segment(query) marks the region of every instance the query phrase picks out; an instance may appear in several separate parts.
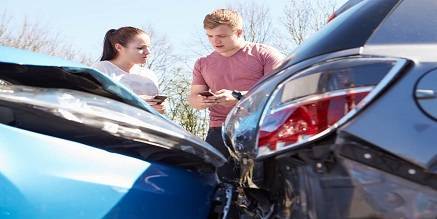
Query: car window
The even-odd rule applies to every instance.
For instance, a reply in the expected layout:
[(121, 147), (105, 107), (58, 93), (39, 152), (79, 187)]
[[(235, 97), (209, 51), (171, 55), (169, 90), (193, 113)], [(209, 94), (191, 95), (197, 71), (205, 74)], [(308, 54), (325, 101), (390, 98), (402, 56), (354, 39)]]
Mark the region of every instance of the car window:
[(362, 1), (340, 15), (312, 37), (304, 42), (291, 56), (288, 66), (316, 56), (332, 52), (354, 48), (358, 48), (364, 45), (377, 27), (399, 0), (390, 0), (378, 1), (369, 0), (365, 1)]

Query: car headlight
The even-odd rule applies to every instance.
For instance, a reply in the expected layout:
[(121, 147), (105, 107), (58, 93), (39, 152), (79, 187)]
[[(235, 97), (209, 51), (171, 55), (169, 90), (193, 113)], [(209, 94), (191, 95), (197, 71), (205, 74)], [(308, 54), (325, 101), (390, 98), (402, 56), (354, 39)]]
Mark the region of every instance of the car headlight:
[(273, 77), (265, 83), (261, 84), (238, 104), (232, 111), (225, 124), (225, 140), (232, 145), (238, 154), (251, 157), (262, 158), (287, 150), (319, 138), (329, 133), (348, 120), (373, 99), (397, 74), (407, 61), (402, 59), (369, 57), (347, 57), (323, 62), (293, 74), (284, 79), (285, 73), (278, 77)]

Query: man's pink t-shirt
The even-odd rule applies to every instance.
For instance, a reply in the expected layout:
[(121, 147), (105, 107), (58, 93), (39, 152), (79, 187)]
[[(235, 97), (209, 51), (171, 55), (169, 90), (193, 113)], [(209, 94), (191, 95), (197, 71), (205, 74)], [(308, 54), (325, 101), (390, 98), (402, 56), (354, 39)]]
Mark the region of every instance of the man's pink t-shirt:
[[(216, 52), (214, 52), (207, 56), (199, 58), (196, 62), (194, 68), (192, 85), (207, 85), (213, 93), (222, 89), (244, 91), (248, 90), (266, 75), (272, 73), (273, 69), (280, 65), (284, 57), (281, 53), (271, 47), (262, 44), (254, 43), (248, 43), (231, 57), (225, 57)], [(227, 115), (234, 106), (217, 105), (209, 108), (210, 112), (210, 127), (221, 127)]]

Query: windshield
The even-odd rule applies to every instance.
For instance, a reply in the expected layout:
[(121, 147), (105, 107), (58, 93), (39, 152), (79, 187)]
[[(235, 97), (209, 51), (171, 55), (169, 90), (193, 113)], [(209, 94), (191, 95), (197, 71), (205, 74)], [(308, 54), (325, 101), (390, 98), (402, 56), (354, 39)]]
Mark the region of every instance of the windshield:
[(338, 51), (362, 47), (367, 41), (374, 31), (399, 0), (387, 0), (381, 1), (365, 0), (355, 5), (341, 14), (329, 23), (312, 37), (307, 40), (301, 45), (297, 49), (291, 56), (284, 66), (288, 66), (316, 56)]

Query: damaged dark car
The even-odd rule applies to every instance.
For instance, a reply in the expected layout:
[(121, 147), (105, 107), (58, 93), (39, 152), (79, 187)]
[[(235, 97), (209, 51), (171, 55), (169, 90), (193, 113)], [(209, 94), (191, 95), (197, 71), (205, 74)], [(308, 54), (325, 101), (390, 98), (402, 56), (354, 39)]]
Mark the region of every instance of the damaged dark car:
[(241, 175), (236, 205), (255, 218), (437, 218), (437, 59), (435, 55), (437, 48), (437, 3), (432, 0), (366, 0), (355, 2), (332, 20), (316, 35), (302, 44), (275, 74), (257, 85), (238, 103), (228, 117), (224, 127), (224, 140), (233, 150), (240, 163)]

